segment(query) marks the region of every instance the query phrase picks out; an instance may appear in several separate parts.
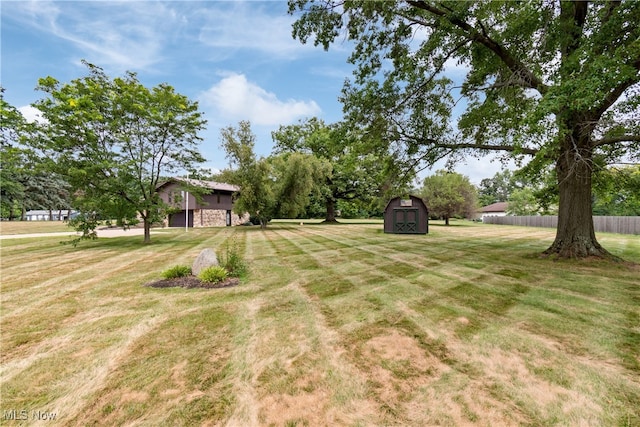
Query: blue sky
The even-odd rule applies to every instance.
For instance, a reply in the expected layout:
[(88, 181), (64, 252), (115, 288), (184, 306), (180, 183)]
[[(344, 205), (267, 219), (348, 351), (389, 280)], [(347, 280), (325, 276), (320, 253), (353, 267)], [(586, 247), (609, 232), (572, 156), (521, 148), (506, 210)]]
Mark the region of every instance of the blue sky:
[[(1, 83), (5, 90), (5, 99), (28, 116), (33, 114), (28, 105), (45, 95), (34, 90), (40, 77), (51, 76), (62, 82), (85, 76), (86, 68), (80, 63), (83, 59), (101, 67), (112, 77), (123, 75), (125, 71), (135, 72), (142, 83), (149, 87), (165, 82), (193, 100), (197, 100), (208, 121), (200, 150), (208, 161), (203, 167), (221, 169), (228, 165), (220, 144), (220, 129), (248, 119), (257, 138), (256, 151), (261, 155), (268, 155), (272, 148), (271, 131), (305, 118), (316, 116), (331, 124), (342, 119), (342, 107), (337, 99), (345, 79), (350, 76), (353, 68), (347, 61), (350, 45), (344, 41), (334, 44), (328, 52), (311, 44), (304, 45), (291, 37), (291, 25), (297, 18), (288, 15), (286, 1), (57, 1), (1, 1)], [(502, 166), (485, 158), (481, 161), (470, 160), (456, 168), (478, 185), (480, 179), (492, 177)]]

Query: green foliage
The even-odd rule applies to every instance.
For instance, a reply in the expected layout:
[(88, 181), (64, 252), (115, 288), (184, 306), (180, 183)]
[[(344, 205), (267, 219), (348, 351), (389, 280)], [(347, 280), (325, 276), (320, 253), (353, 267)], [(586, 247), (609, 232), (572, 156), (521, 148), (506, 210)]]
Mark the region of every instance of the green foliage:
[[(70, 208), (70, 198), (69, 185), (62, 175), (46, 171), (47, 159), (39, 157), (34, 150), (29, 148), (27, 144), (36, 138), (34, 131), (35, 124), (27, 122), (18, 109), (7, 103), (2, 96), (0, 100), (0, 201), (2, 212), (2, 218), (10, 219), (21, 218), (21, 212), (31, 209), (57, 210)], [(4, 89), (0, 87), (0, 93), (4, 94)]]
[(63, 243), (68, 243), (74, 246), (74, 247), (83, 240), (94, 240), (98, 238), (96, 229), (100, 223), (98, 216), (94, 213), (81, 213), (74, 218), (69, 220), (69, 225), (75, 229), (76, 231), (82, 233), (79, 237)]
[(430, 214), (445, 219), (448, 225), (449, 219), (456, 216), (473, 217), (477, 209), (477, 198), (476, 189), (470, 182), (468, 178), (457, 173), (448, 172), (444, 170), (439, 170), (435, 174), (424, 179), (422, 188), (420, 194), (425, 201)]
[(329, 163), (331, 170), (320, 187), (319, 192), (325, 206), (324, 216), (327, 221), (335, 221), (335, 211), (338, 202), (359, 201), (367, 205), (380, 196), (384, 185), (396, 180), (399, 176), (388, 173), (387, 164), (390, 160), (387, 150), (373, 144), (357, 132), (357, 128), (344, 122), (328, 125), (315, 117), (293, 125), (283, 126), (271, 134), (275, 143), (274, 152), (279, 153), (308, 153)]
[(276, 216), (295, 217), (302, 212), (310, 202), (310, 194), (320, 192), (319, 186), (330, 173), (330, 164), (311, 155), (300, 153), (283, 154), (266, 158), (257, 158), (254, 152), (255, 136), (252, 132), (248, 121), (241, 121), (237, 129), (230, 126), (221, 131), (222, 148), (226, 151), (232, 169), (223, 171), (221, 175), (226, 181), (240, 186), (241, 190), (236, 199), (234, 210), (238, 213), (248, 212), (251, 216), (258, 219), (264, 229), (268, 222)]
[(40, 125), (37, 139), (32, 143), (50, 159), (49, 170), (60, 174), (71, 185), (71, 193), (75, 195), (74, 207), (84, 212), (95, 212), (106, 218), (113, 218), (126, 227), (141, 218), (145, 225), (145, 242), (150, 241), (149, 226), (164, 216), (164, 205), (156, 192), (161, 175), (187, 169), (204, 160), (195, 147), (201, 139), (198, 135), (206, 123), (198, 109), (198, 104), (175, 92), (171, 86), (162, 84), (150, 89), (141, 84), (134, 73), (129, 72), (122, 78), (109, 78), (100, 67), (84, 62), (88, 69), (88, 76), (63, 84), (51, 77), (40, 79), (38, 88), (49, 96), (33, 104), (42, 112), (46, 122)]
[[(560, 254), (605, 254), (594, 237), (591, 215), (590, 185), (594, 163), (640, 159), (640, 48), (640, 3), (636, 1), (570, 2), (497, 2), (493, 1), (457, 2), (413, 1), (409, 2), (316, 0), (289, 0), (289, 14), (300, 13), (293, 27), (293, 36), (304, 43), (310, 40), (326, 49), (335, 41), (347, 37), (355, 47), (348, 61), (355, 65), (354, 77), (345, 83), (342, 97), (347, 121), (393, 153), (400, 170), (414, 170), (446, 158), (452, 163), (470, 155), (478, 156), (501, 152), (518, 162), (529, 160), (527, 167), (532, 171), (555, 167), (557, 192), (559, 199), (559, 218), (556, 240), (548, 251)], [(457, 106), (466, 106), (455, 123), (452, 113)], [(578, 249), (585, 241), (588, 250)], [(457, 81), (450, 80), (446, 75), (455, 75)], [(459, 66), (451, 73), (453, 62)]]
[(224, 281), (228, 276), (228, 272), (224, 267), (220, 266), (212, 266), (204, 269), (198, 274), (198, 278), (202, 281), (215, 284)]
[(478, 192), (479, 201), (482, 206), (486, 206), (494, 203), (507, 201), (512, 191), (516, 188), (518, 188), (515, 178), (510, 170), (507, 169), (501, 172), (497, 172), (492, 178), (486, 178), (481, 180)]
[(184, 277), (191, 275), (191, 269), (189, 266), (181, 265), (177, 265), (162, 272), (162, 277), (166, 279), (171, 279), (175, 278)]
[(248, 265), (243, 257), (237, 242), (234, 238), (227, 240), (220, 250), (218, 250), (217, 255), (220, 264), (228, 273), (229, 277), (241, 277), (245, 275), (248, 269)]
[(536, 215), (540, 213), (540, 209), (539, 207), (533, 191), (529, 188), (524, 188), (522, 189), (516, 189), (512, 191), (508, 199), (508, 203), (507, 214), (521, 216)]
[(630, 216), (640, 216), (640, 166), (615, 167), (605, 168), (594, 176), (594, 194), (593, 211), (595, 215)]

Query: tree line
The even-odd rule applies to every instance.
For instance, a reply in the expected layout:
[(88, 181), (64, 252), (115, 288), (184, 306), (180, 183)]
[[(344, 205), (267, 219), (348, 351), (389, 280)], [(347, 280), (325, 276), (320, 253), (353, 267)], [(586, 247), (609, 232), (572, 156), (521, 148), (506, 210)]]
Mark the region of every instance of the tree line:
[[(336, 217), (381, 217), (388, 198), (397, 195), (418, 195), (424, 199), (430, 210), (431, 217), (443, 219), (448, 224), (450, 218), (473, 218), (480, 206), (502, 201), (508, 201), (507, 213), (517, 215), (557, 214), (558, 195), (553, 191), (553, 174), (533, 179), (522, 171), (505, 170), (482, 180), (479, 187), (472, 185), (467, 176), (441, 169), (419, 182), (400, 167), (396, 156), (366, 138), (347, 122), (327, 124), (315, 117), (273, 131), (274, 150), (267, 158), (258, 158), (254, 152), (255, 137), (247, 120), (221, 130), (220, 141), (229, 161), (229, 167), (216, 175), (197, 170), (196, 165), (203, 160), (196, 148), (197, 132), (204, 124), (195, 102), (190, 105), (191, 117), (183, 118), (182, 127), (176, 127), (175, 108), (184, 114), (189, 101), (164, 84), (150, 91), (139, 84), (134, 74), (127, 74), (126, 80), (108, 78), (99, 67), (87, 64), (90, 76), (62, 85), (50, 78), (40, 80), (40, 89), (52, 95), (36, 104), (49, 119), (42, 123), (27, 123), (20, 113), (2, 99), (2, 218), (23, 217), (26, 207), (52, 210), (76, 208), (82, 212), (74, 224), (90, 238), (100, 218), (114, 219), (118, 226), (128, 227), (142, 219), (148, 235), (150, 225), (171, 210), (155, 195), (155, 188), (167, 172), (176, 171), (178, 167), (190, 168), (192, 176), (236, 184), (243, 189), (236, 197), (235, 209), (240, 213), (249, 212), (253, 220), (265, 227), (272, 218), (324, 218), (324, 222), (336, 222)], [(640, 167), (604, 168), (595, 178), (593, 210), (600, 215), (640, 215), (640, 197), (637, 192)], [(150, 96), (155, 92), (171, 102), (162, 116), (157, 99)], [(170, 126), (173, 140), (167, 137)]]
[[(508, 202), (527, 206), (533, 196), (544, 212), (558, 211), (556, 238), (545, 254), (562, 257), (612, 257), (596, 240), (592, 218), (593, 212), (634, 212), (637, 195), (637, 162), (640, 158), (640, 1), (447, 2), (424, 0), (389, 2), (314, 0), (289, 0), (289, 12), (298, 17), (293, 26), (293, 38), (327, 48), (344, 37), (354, 49), (349, 60), (355, 67), (354, 76), (346, 81), (340, 97), (345, 113), (343, 123), (327, 125), (313, 119), (273, 132), (276, 152), (264, 159), (255, 156), (249, 124), (225, 129), (220, 137), (232, 167), (225, 173), (230, 181), (242, 184), (246, 191), (237, 205), (253, 212), (263, 224), (275, 215), (300, 215), (303, 205), (322, 205), (331, 221), (338, 203), (411, 190), (409, 182), (421, 171), (446, 158), (450, 166), (468, 156), (502, 153), (522, 166), (519, 177), (527, 185), (514, 184)], [(63, 177), (73, 200), (87, 216), (82, 218), (90, 235), (93, 213), (102, 212), (126, 226), (142, 219), (146, 229), (164, 210), (154, 190), (163, 171), (187, 170), (200, 161), (198, 132), (207, 124), (196, 104), (164, 84), (149, 89), (140, 84), (134, 72), (112, 80), (96, 65), (87, 64), (89, 75), (63, 85), (52, 77), (41, 79), (37, 88), (48, 96), (35, 103), (47, 124), (25, 124), (2, 102), (3, 193), (5, 176), (18, 177), (27, 169), (16, 166), (35, 158), (48, 178)], [(24, 178), (7, 181), (6, 192), (20, 198), (27, 184)], [(453, 81), (447, 73), (452, 63), (459, 65), (460, 81)], [(28, 142), (28, 149), (21, 151), (7, 141)], [(436, 173), (434, 181), (451, 175)], [(634, 164), (631, 168), (615, 167), (624, 163)], [(432, 202), (444, 195), (431, 195)]]

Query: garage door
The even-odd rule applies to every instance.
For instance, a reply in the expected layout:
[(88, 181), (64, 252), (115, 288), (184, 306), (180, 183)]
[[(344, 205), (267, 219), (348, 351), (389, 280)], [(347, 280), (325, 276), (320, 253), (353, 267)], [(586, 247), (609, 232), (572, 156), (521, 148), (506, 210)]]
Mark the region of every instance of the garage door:
[[(183, 210), (177, 213), (169, 215), (169, 227), (185, 227), (185, 211)], [(189, 227), (193, 227), (193, 210), (189, 210)]]

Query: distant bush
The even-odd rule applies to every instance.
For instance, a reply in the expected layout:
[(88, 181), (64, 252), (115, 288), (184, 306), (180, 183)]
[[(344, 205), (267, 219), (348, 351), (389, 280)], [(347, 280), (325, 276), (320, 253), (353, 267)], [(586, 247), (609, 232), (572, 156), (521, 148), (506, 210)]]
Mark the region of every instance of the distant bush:
[(185, 277), (191, 275), (191, 268), (187, 266), (181, 265), (177, 265), (167, 270), (162, 273), (162, 277), (166, 279), (171, 279), (181, 277)]
[(220, 266), (212, 266), (202, 270), (197, 277), (202, 281), (215, 284), (224, 281), (228, 276), (228, 272), (224, 267)]

